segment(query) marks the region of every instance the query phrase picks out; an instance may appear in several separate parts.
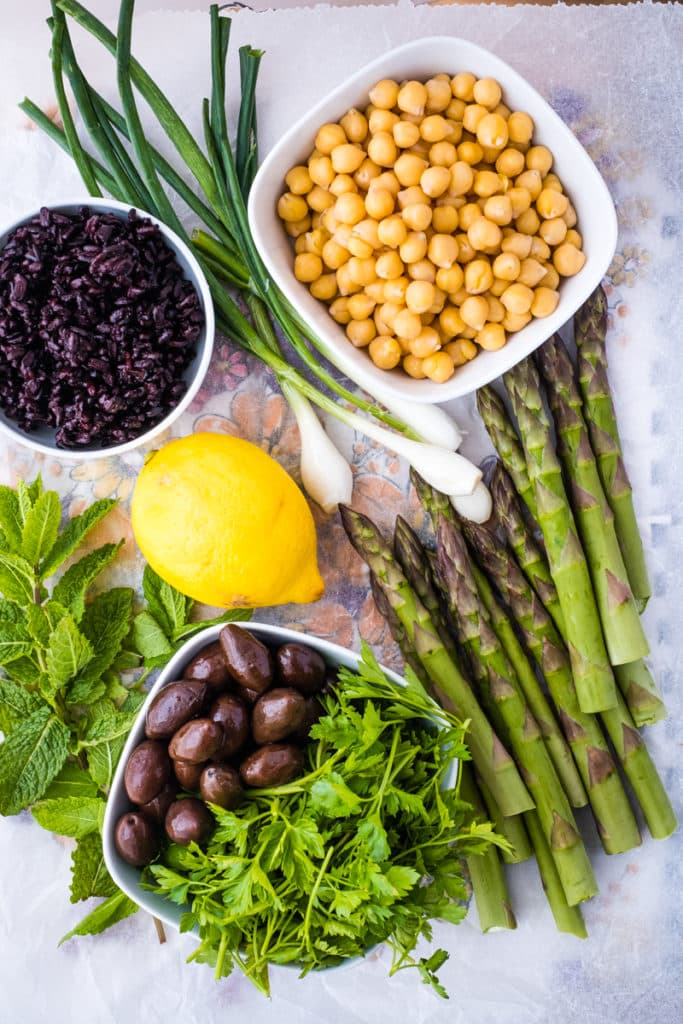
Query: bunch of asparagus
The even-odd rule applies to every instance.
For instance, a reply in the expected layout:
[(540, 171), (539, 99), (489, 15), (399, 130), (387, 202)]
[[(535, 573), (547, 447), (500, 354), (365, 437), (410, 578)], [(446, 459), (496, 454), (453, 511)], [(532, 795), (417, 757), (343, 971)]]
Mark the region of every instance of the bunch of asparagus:
[(485, 528), (459, 518), (449, 500), (412, 472), (412, 481), (435, 530), (431, 550), (401, 517), (397, 518), (392, 547), (368, 518), (346, 507), (341, 514), (349, 539), (370, 567), (374, 597), (408, 663), (438, 700), (468, 722), (471, 764), (463, 765), (461, 793), (476, 817), (488, 817), (511, 844), (509, 853), (492, 850), (468, 864), (482, 930), (516, 927), (502, 866), (535, 856), (545, 892), (559, 930), (586, 937), (580, 903), (597, 893), (597, 884), (573, 810), (589, 804), (606, 853), (622, 853), (641, 844), (640, 831), (622, 780), (626, 777), (653, 838), (664, 839), (678, 827), (673, 809), (638, 729), (664, 718), (665, 707), (642, 657), (649, 651), (639, 616), (651, 592), (608, 384), (605, 348), (606, 300), (600, 288), (575, 317), (578, 375), (560, 339), (552, 338), (536, 356), (555, 426), (545, 412), (539, 372), (529, 359), (504, 377), (517, 423), (517, 429), (496, 392), (486, 387), (478, 393), (478, 407), (500, 457), (491, 480), (495, 517)]

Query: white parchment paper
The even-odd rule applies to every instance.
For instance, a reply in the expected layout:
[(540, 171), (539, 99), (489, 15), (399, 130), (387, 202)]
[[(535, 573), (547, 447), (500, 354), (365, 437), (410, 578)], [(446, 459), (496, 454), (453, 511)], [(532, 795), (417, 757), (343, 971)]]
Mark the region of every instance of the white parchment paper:
[[(647, 732), (648, 745), (680, 812), (683, 733), (680, 673), (683, 544), (680, 427), (683, 387), (680, 352), (683, 207), (680, 98), (682, 93), (683, 13), (680, 7), (645, 4), (628, 8), (412, 6), (404, 2), (396, 7), (330, 8), (234, 15), (232, 47), (249, 42), (267, 51), (258, 92), (262, 153), (314, 99), (385, 49), (421, 35), (441, 33), (464, 36), (501, 54), (548, 98), (588, 148), (613, 192), (621, 221), (618, 253), (609, 275), (611, 368), (622, 432), (656, 591), (644, 618), (653, 648), (651, 663), (671, 711), (670, 719)], [(595, 834), (586, 829), (601, 892), (584, 910), (591, 939), (585, 942), (556, 933), (532, 863), (516, 866), (508, 875), (519, 924), (517, 932), (481, 936), (473, 912), (459, 929), (437, 925), (434, 939), (452, 954), (441, 973), (452, 998), (443, 1004), (408, 971), (386, 980), (388, 956), (382, 951), (360, 966), (298, 981), (288, 972), (274, 972), (271, 1003), (238, 977), (215, 985), (207, 968), (183, 965), (193, 940), (171, 933), (160, 946), (150, 919), (140, 913), (102, 936), (77, 940), (57, 949), (57, 940), (83, 916), (83, 907), (68, 904), (70, 850), (24, 816), (0, 822), (0, 1023), (117, 1024), (124, 1022), (207, 1024), (220, 1021), (343, 1024), (548, 1024), (559, 1021), (587, 1024), (669, 1024), (683, 1018), (682, 844), (680, 834), (663, 844), (644, 838), (642, 848), (612, 860), (602, 854)], [(0, 39), (0, 224), (35, 206), (83, 193), (72, 163), (28, 125), (15, 104), (26, 93), (47, 108), (53, 101), (46, 32), (32, 2), (21, 15), (19, 5), (3, 4), (3, 33)], [(196, 10), (153, 10), (147, 2), (136, 19), (135, 52), (199, 134), (199, 101), (208, 89), (208, 18)], [(112, 98), (114, 78), (110, 60), (89, 40), (78, 36), (79, 53), (95, 84)], [(471, 432), (465, 450), (477, 458), (488, 450), (469, 401), (453, 406)], [(106, 0), (98, 7), (106, 18), (116, 5)]]

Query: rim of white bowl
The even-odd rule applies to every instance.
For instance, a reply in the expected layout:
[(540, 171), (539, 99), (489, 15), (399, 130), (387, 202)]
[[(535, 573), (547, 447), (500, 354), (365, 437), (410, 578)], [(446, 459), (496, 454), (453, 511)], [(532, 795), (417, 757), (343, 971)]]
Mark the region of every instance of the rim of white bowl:
[[(441, 35), (422, 37), (398, 46), (373, 59), (327, 93), (283, 134), (265, 157), (254, 180), (249, 198), (248, 215), (255, 241), (269, 272), (284, 294), (333, 352), (333, 359), (343, 372), (353, 373), (359, 384), (372, 393), (375, 387), (398, 401), (442, 403), (468, 395), (494, 380), (530, 354), (569, 320), (602, 280), (616, 249), (618, 225), (613, 201), (601, 174), (578, 139), (540, 92), (518, 71), (495, 53), (461, 36)], [(283, 268), (274, 257), (268, 240), (268, 204), (271, 200), (274, 211), (276, 198), (270, 178), (284, 153), (299, 146), (318, 118), (332, 116), (330, 108), (350, 101), (346, 93), (362, 89), (370, 75), (386, 76), (388, 66), (444, 45), (464, 48), (473, 59), (490, 65), (492, 74), (500, 80), (503, 89), (518, 88), (533, 98), (533, 103), (551, 120), (553, 135), (571, 146), (582, 173), (590, 176), (589, 188), (599, 197), (602, 218), (600, 229), (600, 252), (588, 254), (584, 268), (572, 278), (563, 279), (557, 311), (546, 318), (537, 318), (522, 330), (511, 335), (507, 345), (495, 352), (480, 352), (476, 359), (456, 369), (454, 376), (443, 384), (413, 379), (397, 371), (380, 371), (343, 346), (341, 330), (331, 320), (323, 305), (307, 295), (294, 277), (292, 267)], [(475, 373), (475, 368), (493, 363), (492, 371)], [(535, 142), (553, 146), (553, 139), (539, 138)], [(572, 191), (572, 200), (577, 207), (581, 201)], [(567, 302), (568, 285), (573, 297)], [(579, 227), (584, 221), (579, 213)], [(302, 297), (307, 306), (302, 309)]]
[(196, 257), (188, 245), (171, 229), (154, 215), (134, 205), (103, 197), (68, 197), (43, 204), (0, 228), (0, 253), (10, 232), (38, 215), (43, 208), (56, 212), (72, 212), (86, 206), (97, 211), (127, 214), (132, 210), (141, 218), (149, 220), (158, 227), (166, 244), (171, 248), (181, 265), (185, 278), (191, 282), (199, 297), (204, 317), (204, 324), (197, 347), (200, 355), (186, 392), (176, 406), (156, 425), (137, 437), (120, 445), (93, 449), (66, 449), (40, 440), (20, 428), (0, 409), (0, 433), (8, 438), (42, 454), (70, 461), (89, 461), (118, 456), (144, 446), (172, 425), (188, 407), (197, 393), (205, 377), (212, 357), (215, 337), (215, 315), (209, 285)]
[[(112, 780), (106, 805), (102, 831), (104, 860), (113, 880), (120, 889), (144, 910), (176, 929), (185, 910), (158, 894), (142, 889), (140, 885), (141, 869), (127, 864), (116, 851), (114, 836), (116, 820), (131, 807), (124, 786), (125, 767), (132, 751), (144, 738), (145, 717), (150, 703), (161, 689), (174, 680), (187, 663), (200, 649), (216, 640), (225, 623), (209, 627), (189, 639), (168, 662), (150, 690), (129, 733)], [(300, 643), (312, 648), (337, 665), (355, 669), (360, 659), (360, 654), (312, 634), (282, 626), (249, 620), (233, 623), (239, 627), (252, 632), (261, 639), (284, 643)], [(446, 777), (449, 786), (456, 786), (459, 776), (461, 762), (455, 757), (449, 766)], [(391, 669), (381, 666), (384, 673), (399, 686), (407, 686), (405, 679)], [(324, 969), (325, 971), (341, 969), (361, 961), (361, 956)], [(270, 965), (287, 970), (298, 969), (297, 965)]]

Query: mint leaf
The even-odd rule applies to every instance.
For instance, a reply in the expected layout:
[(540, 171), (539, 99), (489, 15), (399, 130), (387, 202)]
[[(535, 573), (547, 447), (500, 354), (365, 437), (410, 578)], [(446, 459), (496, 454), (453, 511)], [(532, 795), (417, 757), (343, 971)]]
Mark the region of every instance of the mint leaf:
[(34, 600), (34, 579), (31, 565), (23, 558), (15, 554), (0, 552), (0, 590), (6, 599), (17, 603), (22, 606), (27, 606)]
[(137, 712), (144, 701), (146, 695), (130, 693), (122, 708), (118, 709), (114, 703), (107, 698), (102, 698), (89, 707), (86, 730), (79, 746), (82, 748), (95, 746), (102, 742), (111, 740), (121, 736), (125, 737), (129, 731), (137, 716)]
[(33, 688), (40, 687), (40, 683), (41, 679), (46, 678), (35, 661), (30, 656), (23, 656), (7, 663), (5, 669), (7, 676), (14, 681), (23, 685)]
[(93, 679), (101, 675), (113, 665), (129, 632), (133, 606), (133, 591), (129, 588), (115, 588), (97, 595), (86, 608), (80, 624), (80, 630), (90, 643), (93, 651), (93, 659), (82, 674), (85, 678)]
[(20, 516), (19, 501), (15, 490), (5, 485), (0, 485), (0, 526), (10, 551), (18, 554), (21, 550), (22, 542), (22, 524)]
[(6, 679), (0, 679), (0, 730), (7, 736), (18, 723), (28, 717), (31, 713), (39, 708), (43, 703), (37, 695), (27, 692), (24, 687)]
[(106, 544), (90, 552), (67, 569), (54, 588), (52, 598), (64, 605), (79, 622), (85, 609), (85, 594), (88, 588), (106, 566), (112, 562), (123, 543), (123, 539), (117, 544)]
[(75, 936), (98, 934), (134, 913), (138, 910), (138, 906), (122, 892), (117, 892), (116, 894), (108, 898), (90, 913), (73, 929), (60, 939), (59, 946)]
[(248, 621), (252, 618), (253, 612), (251, 609), (229, 609), (219, 616), (194, 622), (187, 623), (174, 629), (171, 635), (171, 639), (175, 643), (186, 640), (211, 626), (231, 622), (237, 622)]
[(103, 854), (101, 837), (93, 832), (79, 839), (76, 849), (72, 854), (72, 879), (70, 889), (72, 903), (95, 896), (109, 897), (116, 894), (117, 888), (106, 867)]
[(27, 488), (30, 501), (34, 505), (44, 492), (42, 477), (39, 473), (34, 480)]
[(116, 504), (116, 500), (108, 499), (103, 499), (93, 503), (80, 515), (71, 519), (56, 540), (51, 549), (42, 562), (40, 568), (40, 578), (44, 579), (52, 575), (78, 547), (89, 533), (111, 510)]
[(52, 713), (49, 706), (44, 705), (29, 714), (0, 746), (0, 814), (7, 815), (15, 814), (32, 804), (41, 797), (66, 760), (70, 733), (68, 728)]
[(4, 599), (0, 598), (0, 623), (26, 623), (26, 617), (24, 609), (15, 603)]
[(93, 832), (101, 831), (104, 815), (105, 803), (103, 799), (88, 797), (68, 797), (40, 801), (34, 806), (31, 813), (41, 827), (56, 834), (79, 838)]
[(155, 617), (150, 612), (144, 611), (135, 617), (133, 625), (133, 637), (136, 648), (145, 660), (169, 656), (173, 653), (173, 648)]
[(56, 629), (61, 619), (67, 614), (66, 609), (59, 603), (52, 600), (43, 605), (31, 604), (26, 610), (26, 618), (28, 630), (34, 641), (46, 650), (49, 646), (51, 633)]
[(70, 615), (66, 615), (59, 623), (50, 636), (46, 662), (47, 673), (54, 692), (76, 677), (79, 671), (89, 662), (93, 655), (93, 650), (88, 640), (82, 635), (73, 619)]
[(21, 657), (29, 654), (33, 648), (30, 634), (26, 627), (20, 623), (11, 624), (0, 622), (0, 665), (5, 665)]
[(41, 560), (54, 545), (58, 533), (61, 517), (61, 506), (57, 492), (49, 491), (40, 495), (26, 517), (22, 532), (21, 552), (24, 558), (33, 566), (37, 567)]
[(74, 682), (69, 685), (65, 698), (67, 704), (71, 706), (86, 706), (94, 703), (98, 701), (107, 694), (107, 685), (105, 681), (101, 679), (93, 679), (89, 677), (87, 678), (77, 678)]
[(19, 479), (16, 488), (16, 494), (18, 503), (19, 517), (19, 521), (23, 529), (33, 504), (32, 495), (24, 479)]
[(95, 797), (97, 793), (97, 786), (87, 771), (74, 761), (67, 761), (44, 794), (45, 800), (52, 800), (73, 797)]
[(88, 765), (90, 774), (95, 783), (103, 789), (108, 790), (111, 784), (115, 770), (126, 742), (127, 735), (123, 734), (113, 739), (104, 741), (88, 747), (87, 752)]
[(146, 565), (143, 575), (143, 592), (148, 608), (167, 636), (171, 635), (175, 629), (185, 624), (194, 602), (189, 598), (182, 594), (161, 578), (150, 566)]

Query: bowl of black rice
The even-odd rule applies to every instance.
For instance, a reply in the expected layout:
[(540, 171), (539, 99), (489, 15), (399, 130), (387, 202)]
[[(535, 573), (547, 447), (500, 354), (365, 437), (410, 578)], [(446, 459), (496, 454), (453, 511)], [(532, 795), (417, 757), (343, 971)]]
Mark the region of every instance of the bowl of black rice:
[(118, 454), (144, 444), (169, 427), (193, 400), (207, 371), (213, 348), (215, 322), (209, 287), (194, 254), (176, 234), (152, 216), (115, 200), (91, 198), (38, 209), (0, 231), (0, 431), (40, 452), (67, 458), (89, 459)]

